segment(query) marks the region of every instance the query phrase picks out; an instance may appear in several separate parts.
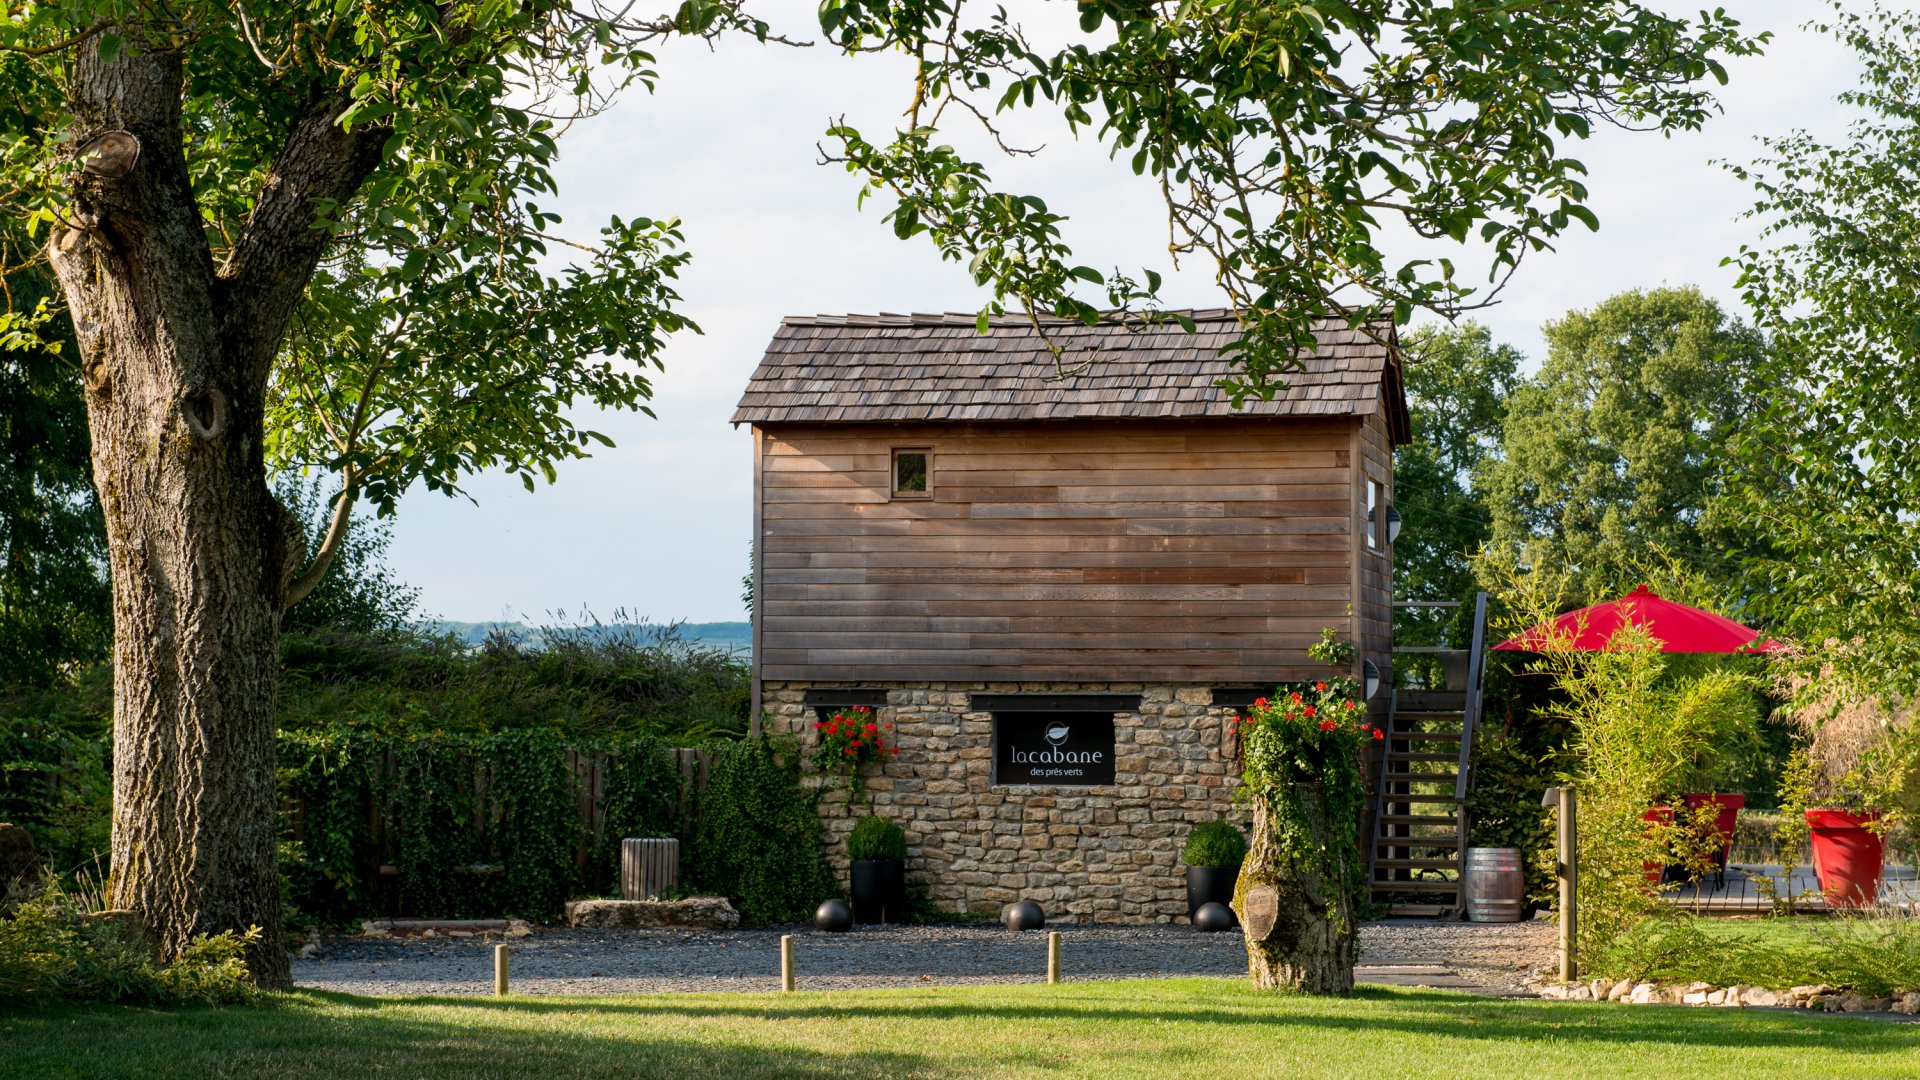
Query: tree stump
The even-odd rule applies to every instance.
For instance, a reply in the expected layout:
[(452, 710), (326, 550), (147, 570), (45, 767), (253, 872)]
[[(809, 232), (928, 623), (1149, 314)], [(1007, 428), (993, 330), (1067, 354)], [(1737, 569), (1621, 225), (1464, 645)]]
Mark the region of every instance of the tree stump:
[[(1356, 952), (1355, 899), (1340, 881), (1326, 879), (1310, 858), (1289, 857), (1277, 841), (1274, 811), (1267, 796), (1255, 795), (1252, 842), (1236, 886), (1234, 905), (1243, 927), (1248, 950), (1250, 978), (1257, 988), (1288, 990), (1321, 995), (1349, 995), (1353, 989)], [(1321, 785), (1302, 784), (1295, 787), (1305, 812), (1309, 846), (1324, 851), (1331, 841)]]

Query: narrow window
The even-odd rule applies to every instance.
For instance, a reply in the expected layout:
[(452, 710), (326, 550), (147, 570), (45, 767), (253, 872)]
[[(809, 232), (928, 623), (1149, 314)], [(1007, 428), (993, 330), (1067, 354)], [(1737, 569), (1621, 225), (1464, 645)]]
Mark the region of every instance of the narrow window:
[(931, 451), (927, 449), (895, 449), (893, 453), (892, 495), (897, 498), (931, 498), (930, 472)]
[(1377, 550), (1382, 546), (1380, 538), (1380, 527), (1381, 517), (1379, 510), (1381, 499), (1381, 484), (1378, 480), (1368, 479), (1366, 486), (1366, 513), (1365, 522), (1366, 542), (1369, 549)]

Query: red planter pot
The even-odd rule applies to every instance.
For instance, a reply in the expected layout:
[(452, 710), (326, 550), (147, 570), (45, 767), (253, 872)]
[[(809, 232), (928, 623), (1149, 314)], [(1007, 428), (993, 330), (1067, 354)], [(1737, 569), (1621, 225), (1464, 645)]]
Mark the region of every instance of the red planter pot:
[(1809, 809), (1804, 814), (1810, 829), (1814, 868), (1828, 906), (1847, 908), (1867, 906), (1875, 903), (1883, 866), (1884, 850), (1881, 836), (1869, 827), (1878, 821), (1880, 812), (1870, 811), (1858, 814), (1836, 809)]
[(1730, 845), (1737, 822), (1738, 813), (1745, 805), (1745, 794), (1690, 794), (1684, 797), (1689, 811), (1708, 803), (1718, 804), (1718, 811), (1715, 831), (1720, 841), (1716, 854), (1716, 862), (1719, 869), (1725, 870), (1730, 852)]

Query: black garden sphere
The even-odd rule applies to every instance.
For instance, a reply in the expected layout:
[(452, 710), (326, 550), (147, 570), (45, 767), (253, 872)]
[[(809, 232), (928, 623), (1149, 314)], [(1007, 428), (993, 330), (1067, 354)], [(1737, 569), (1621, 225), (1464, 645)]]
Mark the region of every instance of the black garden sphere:
[(1197, 930), (1203, 932), (1215, 932), (1229, 930), (1235, 925), (1235, 918), (1230, 908), (1217, 902), (1210, 902), (1201, 906), (1196, 913), (1193, 924)]
[(1008, 929), (1018, 931), (1030, 931), (1043, 929), (1045, 922), (1045, 916), (1041, 907), (1035, 901), (1023, 900), (1006, 905), (1002, 912), (1002, 921)]
[(837, 899), (828, 899), (819, 905), (814, 916), (814, 924), (819, 930), (836, 933), (849, 931), (853, 922), (852, 912), (844, 901)]

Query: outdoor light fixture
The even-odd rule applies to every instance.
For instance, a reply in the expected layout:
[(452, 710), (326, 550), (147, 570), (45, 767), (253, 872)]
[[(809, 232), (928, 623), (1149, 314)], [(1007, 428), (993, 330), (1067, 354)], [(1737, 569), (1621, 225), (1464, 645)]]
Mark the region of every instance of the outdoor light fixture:
[(1370, 700), (1378, 692), (1381, 682), (1381, 672), (1372, 659), (1363, 660), (1364, 684), (1364, 698)]
[(1386, 513), (1387, 537), (1389, 546), (1394, 543), (1401, 530), (1402, 518), (1396, 506), (1389, 504)]

